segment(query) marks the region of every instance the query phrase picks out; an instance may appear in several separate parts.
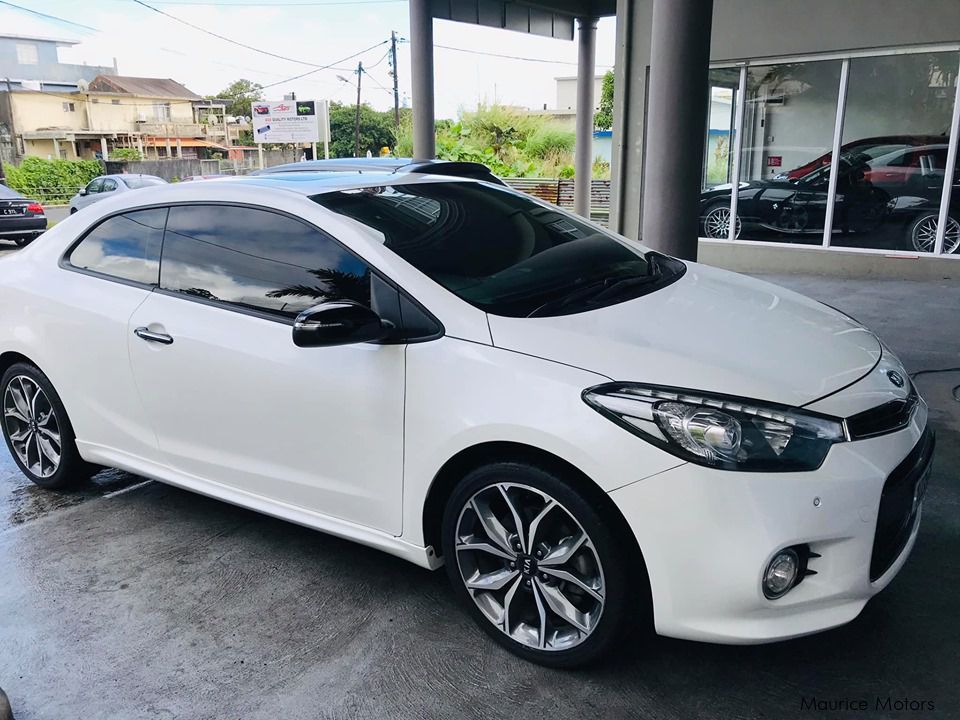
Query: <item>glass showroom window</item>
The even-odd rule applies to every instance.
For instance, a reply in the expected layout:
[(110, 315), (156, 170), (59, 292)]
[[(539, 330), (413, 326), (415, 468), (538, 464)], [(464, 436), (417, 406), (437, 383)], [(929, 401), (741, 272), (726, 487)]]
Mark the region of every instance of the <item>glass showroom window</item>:
[[(737, 221), (736, 238), (743, 239), (821, 245), (823, 240), (830, 160), (842, 62), (838, 60), (748, 66), (746, 77), (739, 170), (739, 190), (736, 209)], [(716, 222), (716, 218), (730, 203), (730, 187), (720, 187), (704, 193), (701, 211), (704, 236), (716, 238), (727, 237), (728, 227)]]
[(727, 238), (729, 233), (729, 184), (732, 179), (737, 105), (740, 68), (716, 68), (709, 71), (710, 98), (708, 126), (705, 140), (701, 203), (701, 235), (706, 237)]
[[(958, 182), (956, 163), (948, 170), (947, 162), (960, 53), (954, 51), (851, 58), (837, 174), (837, 187), (831, 241), (832, 246), (930, 253), (934, 251), (945, 177), (954, 185)], [(960, 189), (953, 191), (944, 232), (943, 254), (957, 253), (960, 246)]]

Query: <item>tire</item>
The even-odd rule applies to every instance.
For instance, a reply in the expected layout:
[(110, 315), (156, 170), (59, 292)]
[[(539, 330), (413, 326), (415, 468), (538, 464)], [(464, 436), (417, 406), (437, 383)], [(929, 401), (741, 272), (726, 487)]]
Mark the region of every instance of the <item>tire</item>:
[[(729, 229), (729, 209), (730, 201), (713, 203), (706, 208), (701, 218), (701, 229), (704, 237), (718, 239), (728, 239), (730, 233), (722, 230), (724, 223)], [(742, 224), (739, 214), (736, 219), (736, 233), (735, 237), (738, 239), (742, 231)]]
[[(935, 248), (935, 236), (939, 220), (939, 213), (928, 213), (919, 214), (908, 226), (905, 237), (905, 247), (909, 250), (924, 253), (932, 253)], [(960, 250), (960, 220), (953, 216), (948, 216), (943, 245), (943, 254), (954, 254)]]
[(78, 209), (74, 207), (75, 208), (71, 208), (69, 214), (71, 215), (76, 213), (77, 211), (78, 213)]
[[(37, 485), (49, 489), (66, 489), (87, 480), (98, 468), (83, 461), (76, 447), (75, 436), (64, 406), (48, 378), (35, 366), (25, 363), (16, 363), (7, 369), (0, 380), (0, 424), (10, 454), (22, 472)], [(59, 444), (59, 454), (55, 453)]]
[[(464, 603), (479, 626), (500, 644), (521, 658), (553, 668), (572, 668), (596, 662), (614, 649), (624, 630), (628, 603), (642, 611), (644, 603), (631, 592), (627, 568), (628, 543), (618, 542), (611, 528), (615, 525), (567, 481), (548, 470), (524, 463), (502, 462), (475, 469), (459, 482), (445, 508), (442, 527), (442, 544), (448, 576), (460, 601)], [(517, 552), (517, 517), (523, 529), (521, 553)], [(529, 547), (531, 527), (535, 530), (533, 547)], [(564, 619), (572, 616), (580, 625)]]

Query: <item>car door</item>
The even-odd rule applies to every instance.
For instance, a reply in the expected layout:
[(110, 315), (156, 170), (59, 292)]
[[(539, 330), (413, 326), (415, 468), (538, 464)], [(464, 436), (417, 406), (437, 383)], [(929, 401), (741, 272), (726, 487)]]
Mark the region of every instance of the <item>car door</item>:
[(371, 289), (382, 282), (361, 259), (312, 225), (268, 209), (225, 205), (172, 206), (164, 238), (160, 287), (131, 317), (128, 330), (131, 367), (166, 462), (175, 470), (240, 492), (396, 534), (400, 534), (405, 353), (404, 346), (368, 343), (328, 347), (300, 348), (292, 342), (292, 323), (299, 312), (326, 300), (350, 299), (376, 309), (378, 294)]
[(112, 196), (118, 191), (118, 182), (112, 178), (103, 178), (102, 184), (99, 191), (90, 202), (97, 202)]
[(74, 199), (74, 207), (81, 208), (95, 202), (101, 190), (103, 182), (103, 178), (99, 177), (90, 181), (86, 187), (86, 194), (82, 195), (77, 195)]
[(111, 454), (110, 463), (119, 457), (158, 460), (156, 439), (139, 398), (130, 369), (127, 334), (129, 318), (158, 284), (161, 241), (167, 214), (165, 207), (119, 213), (101, 220), (84, 233), (63, 259), (55, 293), (46, 293), (48, 306), (34, 309), (44, 336), (43, 342), (51, 359), (49, 372), (65, 373), (62, 383), (60, 375), (50, 375), (70, 413), (78, 441), (94, 452)]

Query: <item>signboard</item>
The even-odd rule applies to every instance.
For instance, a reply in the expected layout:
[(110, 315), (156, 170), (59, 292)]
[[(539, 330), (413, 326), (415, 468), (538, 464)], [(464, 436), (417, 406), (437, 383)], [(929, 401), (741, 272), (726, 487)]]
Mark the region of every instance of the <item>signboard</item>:
[(266, 143), (315, 143), (325, 139), (327, 123), (325, 103), (311, 100), (288, 100), (276, 102), (258, 101), (252, 102), (252, 120), (254, 141), (259, 144)]
[(767, 157), (767, 167), (781, 167), (782, 163), (782, 156), (774, 156), (772, 155)]

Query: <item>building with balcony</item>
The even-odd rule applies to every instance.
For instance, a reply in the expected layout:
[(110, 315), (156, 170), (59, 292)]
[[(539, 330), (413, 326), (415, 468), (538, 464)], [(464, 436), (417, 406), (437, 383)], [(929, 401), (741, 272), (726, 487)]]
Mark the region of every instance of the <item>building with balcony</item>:
[(80, 82), (74, 92), (54, 92), (23, 87), (6, 89), (0, 88), (0, 122), (10, 127), (16, 155), (67, 159), (88, 158), (109, 158), (110, 152), (119, 148), (136, 148), (144, 158), (187, 157), (197, 158), (208, 152), (227, 151), (229, 132), (223, 104), (208, 102), (173, 79), (143, 78), (99, 74), (88, 83)]

